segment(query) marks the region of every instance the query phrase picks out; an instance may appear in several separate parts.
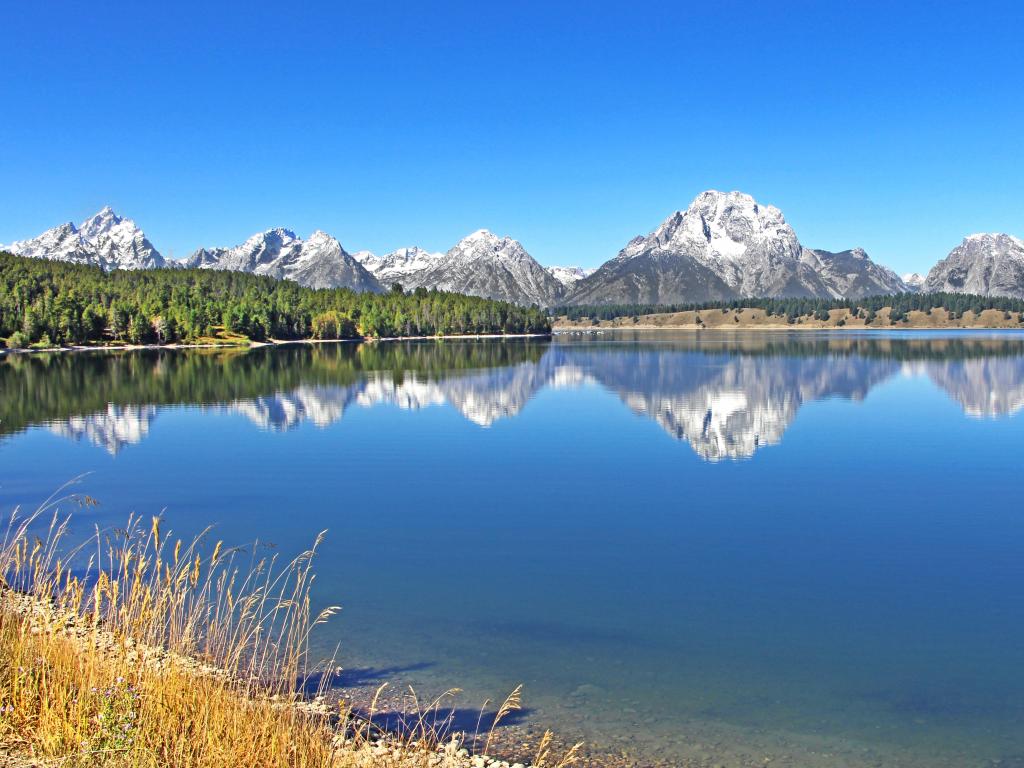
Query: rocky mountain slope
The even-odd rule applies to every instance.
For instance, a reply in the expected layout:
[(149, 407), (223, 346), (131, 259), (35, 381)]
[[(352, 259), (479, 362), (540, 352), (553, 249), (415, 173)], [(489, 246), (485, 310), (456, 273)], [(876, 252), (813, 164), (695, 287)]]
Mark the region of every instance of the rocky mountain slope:
[(1024, 241), (1007, 234), (971, 234), (924, 278), (915, 273), (900, 277), (891, 270), (873, 262), (861, 248), (835, 252), (804, 247), (777, 207), (762, 205), (745, 193), (708, 191), (697, 196), (686, 210), (673, 213), (653, 233), (632, 239), (618, 254), (595, 271), (578, 267), (540, 266), (518, 241), (480, 229), (443, 254), (416, 247), (402, 248), (379, 257), (367, 250), (349, 254), (334, 237), (317, 230), (305, 241), (286, 229), (269, 229), (232, 248), (199, 249), (183, 263), (166, 261), (132, 220), (120, 217), (108, 206), (78, 226), (68, 222), (30, 239), (15, 242), (4, 248), (18, 255), (95, 265), (107, 270), (185, 266), (246, 271), (291, 280), (313, 288), (343, 287), (381, 292), (397, 282), (407, 290), (426, 287), (545, 307), (563, 304), (647, 303), (672, 304), (760, 297), (853, 298), (918, 290), (1024, 297)]
[(831, 252), (804, 248), (802, 260), (816, 271), (834, 298), (861, 298), (869, 296), (906, 292), (910, 289), (897, 274), (887, 267), (874, 263), (863, 249), (857, 248), (840, 252)]
[(383, 291), (381, 283), (353, 257), (343, 249), (338, 240), (321, 231), (315, 231), (306, 241), (299, 238), (291, 230), (276, 228), (254, 235), (241, 244), (231, 248), (199, 249), (185, 262), (186, 266), (194, 268), (234, 270), (291, 280), (310, 288), (348, 288), (359, 291)]
[(1024, 241), (1007, 234), (987, 233), (968, 236), (942, 260), (933, 267), (925, 280), (923, 290), (930, 292), (949, 292), (1024, 298)]
[(862, 250), (834, 253), (805, 249), (777, 207), (761, 205), (746, 193), (708, 191), (698, 195), (686, 210), (673, 213), (652, 233), (632, 239), (617, 256), (575, 286), (567, 303), (674, 303), (728, 300), (745, 297), (780, 297), (789, 296), (836, 297), (845, 295), (844, 290), (872, 291), (877, 284), (901, 290), (902, 283), (894, 273), (873, 263)]
[(444, 258), (444, 254), (425, 250), (415, 246), (399, 249), (379, 257), (369, 251), (361, 251), (352, 255), (384, 286), (389, 287), (396, 283), (401, 284), (404, 288), (419, 287), (418, 277)]
[(926, 278), (919, 273), (915, 272), (902, 275), (901, 278), (908, 291), (915, 292), (919, 292), (923, 287)]
[(509, 237), (499, 237), (483, 229), (466, 236), (429, 268), (416, 274), (406, 288), (423, 286), (523, 304), (554, 305), (564, 294), (564, 286), (525, 251), (519, 242)]
[(108, 271), (115, 269), (142, 269), (163, 267), (167, 265), (162, 255), (157, 251), (134, 221), (119, 216), (108, 206), (77, 226), (69, 222), (53, 228), (34, 238), (15, 242), (1, 248), (17, 255), (93, 265)]
[(587, 269), (577, 266), (550, 266), (545, 269), (567, 289), (572, 288), (576, 283), (592, 274), (597, 270), (593, 269)]

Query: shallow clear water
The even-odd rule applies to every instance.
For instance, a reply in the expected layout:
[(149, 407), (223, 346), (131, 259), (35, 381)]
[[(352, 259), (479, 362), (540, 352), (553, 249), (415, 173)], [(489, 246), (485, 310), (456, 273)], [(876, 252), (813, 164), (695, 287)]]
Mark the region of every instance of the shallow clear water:
[(946, 766), (1024, 766), (1024, 474), (1024, 334), (603, 334), (539, 340), (303, 346), (251, 350), (71, 354), (0, 359), (0, 504), (32, 506), (71, 477), (88, 472), (79, 489), (101, 500), (79, 523), (121, 524), (128, 512), (165, 513), (171, 527), (186, 535), (215, 522), (218, 537), (234, 543), (259, 538), (294, 553), (329, 529), (318, 570), (318, 600), (343, 605), (342, 614), (319, 635), (320, 649), (340, 644), (346, 686), (372, 688), (385, 679), (433, 693), (457, 684), (468, 711), (525, 683), (526, 724), (544, 724), (610, 752), (624, 749), (639, 760), (731, 765)]

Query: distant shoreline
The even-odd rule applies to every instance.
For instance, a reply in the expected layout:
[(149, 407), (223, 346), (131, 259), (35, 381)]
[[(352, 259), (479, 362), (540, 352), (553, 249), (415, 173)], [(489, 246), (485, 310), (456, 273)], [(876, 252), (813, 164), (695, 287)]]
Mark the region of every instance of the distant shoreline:
[(189, 349), (246, 349), (303, 344), (310, 345), (348, 343), (371, 343), (401, 341), (432, 341), (455, 340), (498, 339), (549, 338), (552, 333), (537, 333), (533, 334), (481, 334), (385, 337), (365, 337), (349, 339), (316, 339), (272, 340), (264, 342), (235, 342), (184, 344), (180, 343), (166, 344), (81, 345), (50, 347), (35, 349), (16, 349), (0, 348), (0, 357), (10, 355), (42, 353), (104, 351), (174, 350)]
[(730, 327), (717, 326), (713, 327), (692, 325), (619, 325), (615, 326), (567, 325), (553, 327), (551, 335), (563, 335), (568, 332), (619, 331), (686, 331), (719, 333), (764, 332), (784, 331), (793, 332), (807, 332), (811, 331), (836, 332), (865, 331), (882, 333), (914, 331), (977, 331), (981, 330), (1008, 331), (1016, 330), (1024, 332), (1024, 327), (975, 325), (976, 326), (909, 326), (905, 327), (893, 326), (884, 327), (862, 326), (817, 326), (809, 324), (783, 324)]
[(969, 310), (954, 318), (944, 309), (936, 309), (927, 312), (918, 310), (909, 311), (896, 321), (890, 320), (891, 307), (885, 307), (867, 317), (844, 308), (827, 310), (827, 319), (806, 314), (795, 317), (791, 323), (782, 315), (770, 315), (762, 308), (727, 309), (712, 308), (679, 312), (621, 316), (605, 320), (556, 318), (552, 324), (552, 333), (603, 330), (665, 331), (672, 330), (725, 332), (729, 333), (753, 331), (870, 331), (874, 332), (944, 330), (1024, 330), (1024, 312), (1010, 312), (994, 309), (984, 309), (976, 315)]

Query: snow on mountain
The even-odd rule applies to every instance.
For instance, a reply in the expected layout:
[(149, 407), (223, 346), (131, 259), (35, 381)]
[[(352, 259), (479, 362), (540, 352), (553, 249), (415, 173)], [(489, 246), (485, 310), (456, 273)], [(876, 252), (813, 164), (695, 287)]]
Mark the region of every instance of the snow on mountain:
[(861, 249), (836, 253), (805, 249), (777, 207), (760, 204), (749, 195), (739, 192), (707, 191), (697, 196), (686, 210), (673, 213), (652, 233), (632, 239), (616, 257), (603, 265), (594, 274), (578, 282), (568, 298), (571, 303), (673, 303), (724, 300), (747, 297), (837, 297), (852, 293), (902, 291), (902, 283), (894, 272), (874, 264)]
[(948, 292), (1024, 298), (1024, 241), (1007, 234), (985, 233), (968, 236), (929, 272), (924, 284), (924, 290), (931, 292)]
[[(596, 270), (559, 266), (541, 267), (516, 240), (479, 229), (444, 254), (408, 246), (379, 257), (368, 250), (349, 255), (336, 239), (319, 230), (304, 240), (282, 227), (265, 231), (232, 248), (199, 249), (184, 262), (166, 262), (132, 220), (119, 217), (108, 206), (77, 227), (69, 222), (33, 238), (11, 244), (7, 249), (19, 255), (98, 265), (106, 270), (178, 266), (237, 270), (292, 280), (312, 288), (341, 287), (380, 292), (396, 282), (408, 290), (425, 287), (543, 306), (561, 303), (681, 303), (767, 296), (859, 297), (912, 290), (922, 282), (920, 276), (908, 276), (909, 283), (873, 261), (859, 248), (835, 253), (803, 247), (780, 211), (739, 192), (708, 191), (698, 195), (686, 210), (673, 213), (652, 233), (632, 239), (619, 254)], [(1021, 241), (1006, 235), (973, 235), (928, 275), (930, 289), (957, 290), (1013, 295), (1024, 295), (1024, 268)]]
[(530, 256), (518, 241), (508, 237), (499, 237), (486, 230), (478, 230), (461, 240), (440, 259), (427, 269), (414, 275), (408, 287), (423, 286), (523, 304), (553, 305), (564, 293), (563, 285)]
[(304, 241), (288, 229), (275, 228), (252, 236), (240, 245), (230, 248), (198, 249), (185, 263), (186, 267), (240, 271), (290, 280), (311, 288), (331, 288), (342, 287), (360, 291), (383, 291), (382, 286), (365, 267), (343, 249), (338, 240), (318, 229)]
[(901, 279), (906, 286), (908, 291), (914, 292), (918, 292), (922, 290), (926, 278), (918, 273), (915, 272), (902, 275)]
[(414, 246), (402, 248), (382, 256), (377, 256), (369, 251), (360, 251), (353, 255), (383, 286), (388, 287), (395, 283), (401, 284), (406, 289), (420, 287), (419, 277), (445, 257), (444, 253), (430, 252)]
[(48, 230), (35, 238), (14, 242), (3, 249), (21, 256), (93, 265), (109, 271), (115, 269), (146, 269), (166, 266), (165, 260), (148, 240), (142, 230), (130, 219), (119, 217), (108, 205), (78, 226), (69, 222)]
[(593, 273), (596, 269), (587, 269), (577, 266), (551, 266), (546, 267), (547, 271), (567, 289), (572, 287), (578, 282)]
[(835, 298), (863, 298), (869, 296), (902, 293), (908, 291), (908, 286), (895, 272), (888, 268), (873, 262), (861, 247), (839, 252), (832, 252), (821, 250), (804, 249), (802, 259), (816, 271)]

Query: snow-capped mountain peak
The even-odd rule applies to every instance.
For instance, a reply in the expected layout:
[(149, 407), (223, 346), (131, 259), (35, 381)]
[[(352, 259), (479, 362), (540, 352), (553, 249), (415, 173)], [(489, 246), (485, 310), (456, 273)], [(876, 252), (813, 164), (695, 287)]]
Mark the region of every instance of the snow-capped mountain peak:
[(187, 267), (241, 271), (272, 276), (281, 279), (288, 279), (313, 288), (347, 287), (356, 290), (382, 291), (381, 285), (360, 263), (345, 251), (338, 240), (322, 230), (316, 230), (304, 241), (292, 231), (281, 227), (252, 235), (240, 245), (230, 248), (198, 249), (185, 263)]
[[(80, 225), (79, 229), (83, 238), (89, 241), (94, 241), (102, 235), (125, 221), (115, 213), (110, 206), (105, 206), (102, 210), (95, 214)], [(134, 222), (128, 222), (134, 227)]]
[(502, 239), (493, 234), (490, 230), (483, 228), (475, 231), (463, 238), (461, 242), (485, 240), (488, 241)]
[(861, 248), (835, 253), (805, 249), (778, 207), (762, 204), (746, 193), (709, 190), (697, 195), (686, 209), (674, 212), (649, 234), (631, 239), (617, 256), (588, 277), (577, 282), (568, 300), (572, 303), (668, 303), (714, 301), (753, 297), (811, 296), (825, 297), (856, 296), (905, 290), (901, 281), (892, 271), (873, 263)]
[(929, 272), (924, 285), (924, 290), (931, 292), (973, 293), (982, 295), (1024, 297), (1024, 241), (1014, 236), (1003, 233), (977, 233), (968, 236)]
[(967, 236), (965, 240), (970, 242), (992, 244), (998, 246), (1009, 246), (1013, 248), (1017, 248), (1024, 249), (1024, 240), (1012, 235), (1004, 233), (974, 233)]
[(593, 269), (585, 269), (579, 266), (551, 266), (546, 268), (549, 273), (565, 287), (569, 288), (596, 271)]
[(408, 289), (420, 287), (419, 277), (444, 257), (442, 253), (430, 252), (415, 246), (401, 248), (382, 256), (377, 256), (369, 251), (362, 251), (352, 255), (386, 287), (397, 283)]
[(119, 269), (141, 269), (167, 266), (165, 260), (149, 241), (134, 221), (120, 217), (107, 205), (77, 227), (69, 222), (53, 228), (34, 238), (13, 243), (6, 248), (16, 255), (94, 265), (106, 270)]
[(924, 284), (926, 278), (922, 275), (916, 272), (911, 273), (907, 273), (901, 276), (901, 279), (910, 291), (920, 291)]
[(506, 236), (500, 237), (485, 229), (480, 229), (463, 238), (442, 257), (438, 257), (430, 267), (415, 275), (416, 284), (448, 291), (453, 291), (518, 303), (550, 306), (563, 296), (563, 285), (529, 255), (518, 241)]

